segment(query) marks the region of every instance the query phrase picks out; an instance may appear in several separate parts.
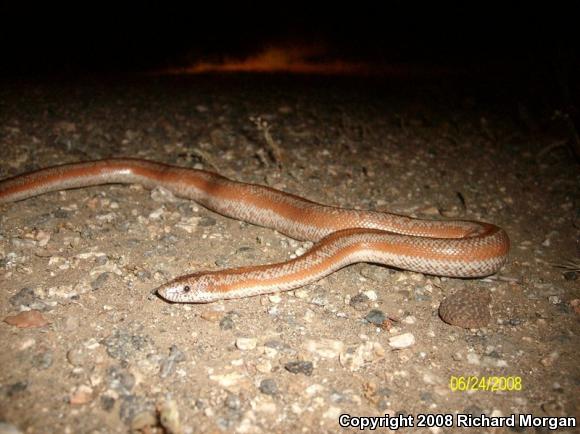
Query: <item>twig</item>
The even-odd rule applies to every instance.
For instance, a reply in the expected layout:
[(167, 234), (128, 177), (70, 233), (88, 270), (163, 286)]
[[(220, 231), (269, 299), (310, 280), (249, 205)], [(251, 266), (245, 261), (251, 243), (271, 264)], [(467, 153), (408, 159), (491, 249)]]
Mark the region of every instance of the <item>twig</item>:
[(256, 117), (252, 116), (249, 119), (255, 124), (259, 132), (261, 132), (268, 147), (272, 158), (274, 162), (280, 170), (282, 167), (283, 153), (281, 148), (279, 144), (275, 141), (270, 133), (271, 125), (265, 120), (264, 120), (259, 116)]

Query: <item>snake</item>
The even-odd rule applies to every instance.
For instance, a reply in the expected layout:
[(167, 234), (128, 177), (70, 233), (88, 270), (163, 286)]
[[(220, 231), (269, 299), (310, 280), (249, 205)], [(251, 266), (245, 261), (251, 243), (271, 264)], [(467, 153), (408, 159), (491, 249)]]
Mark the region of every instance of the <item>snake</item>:
[(168, 302), (181, 303), (202, 303), (261, 295), (295, 289), (312, 283), (346, 266), (360, 262), (380, 264), (395, 268), (431, 275), (462, 278), (479, 278), (494, 274), (504, 265), (508, 257), (510, 242), (507, 233), (500, 226), (480, 221), (423, 219), (387, 212), (344, 208), (319, 204), (310, 200), (266, 186), (235, 181), (213, 172), (166, 164), (142, 159), (122, 158), (110, 158), (99, 160), (64, 164), (41, 169), (12, 177), (0, 181), (0, 204), (12, 203), (50, 192), (108, 184), (139, 184), (147, 189), (161, 187), (182, 198), (191, 200), (221, 215), (272, 229), (294, 239), (314, 242), (313, 246), (302, 255), (283, 262), (217, 270), (205, 270), (177, 277), (156, 288), (157, 294)]

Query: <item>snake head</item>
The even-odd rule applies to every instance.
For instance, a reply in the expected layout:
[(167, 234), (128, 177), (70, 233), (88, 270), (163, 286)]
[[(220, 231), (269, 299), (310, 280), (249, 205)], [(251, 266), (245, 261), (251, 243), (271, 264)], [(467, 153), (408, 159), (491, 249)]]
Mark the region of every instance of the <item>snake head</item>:
[(207, 303), (220, 299), (215, 295), (219, 295), (212, 292), (212, 289), (215, 285), (215, 278), (211, 273), (205, 272), (199, 272), (190, 275), (182, 276), (166, 283), (157, 288), (157, 294), (168, 301), (178, 303)]

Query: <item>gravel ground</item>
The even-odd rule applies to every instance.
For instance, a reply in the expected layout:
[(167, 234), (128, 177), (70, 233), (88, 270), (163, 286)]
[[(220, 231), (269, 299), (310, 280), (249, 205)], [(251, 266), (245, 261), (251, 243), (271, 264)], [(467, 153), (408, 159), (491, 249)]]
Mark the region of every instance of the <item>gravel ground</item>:
[[(555, 267), (578, 259), (580, 171), (564, 145), (567, 133), (562, 120), (533, 89), (517, 91), (498, 84), (384, 83), (373, 80), (241, 76), (39, 83), (10, 82), (0, 88), (0, 179), (59, 163), (114, 157), (135, 157), (215, 171), (237, 180), (268, 185), (322, 203), (366, 209), (385, 210), (421, 217), (485, 220), (506, 228), (512, 243), (509, 262), (496, 277), (472, 280), (440, 278), (367, 264), (353, 265), (307, 287), (281, 294), (202, 305), (169, 304), (154, 295), (154, 289), (168, 279), (188, 272), (278, 261), (301, 253), (310, 246), (269, 230), (223, 217), (193, 203), (135, 186), (110, 185), (53, 193), (0, 207), (0, 423), (0, 433), (172, 433), (339, 432), (339, 415), (400, 417), (433, 414), (580, 416), (580, 370), (578, 366), (580, 298), (579, 271)], [(471, 297), (476, 308), (490, 314), (482, 327), (467, 329), (441, 321), (437, 307), (446, 296)], [(507, 377), (516, 390), (452, 391), (453, 377)], [(543, 432), (549, 429), (512, 427), (506, 431)], [(432, 428), (430, 432), (453, 432), (454, 428)]]

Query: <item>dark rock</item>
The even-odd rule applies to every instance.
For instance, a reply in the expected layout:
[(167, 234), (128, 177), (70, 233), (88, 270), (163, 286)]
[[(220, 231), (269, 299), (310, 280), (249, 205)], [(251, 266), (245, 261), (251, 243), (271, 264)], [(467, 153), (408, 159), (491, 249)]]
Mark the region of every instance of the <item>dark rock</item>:
[(234, 328), (235, 324), (234, 320), (233, 319), (230, 315), (225, 315), (220, 321), (219, 325), (222, 330), (230, 330)]
[(278, 392), (278, 388), (277, 384), (274, 379), (264, 379), (260, 382), (259, 389), (263, 394), (270, 395), (276, 395)]
[(229, 409), (230, 410), (239, 411), (241, 407), (241, 401), (238, 395), (231, 394), (230, 395), (229, 394), (224, 402), (225, 407)]
[(192, 217), (194, 214), (190, 203), (182, 203), (177, 206), (177, 210), (178, 209), (180, 214), (185, 217)]
[(485, 411), (481, 408), (475, 405), (473, 405), (471, 406), (466, 408), (462, 413), (474, 416), (475, 417), (479, 417), (486, 413), (484, 412)]
[(23, 306), (30, 307), (30, 305), (37, 301), (38, 298), (31, 287), (24, 287), (14, 295), (9, 298), (9, 302), (12, 306), (17, 307)]
[(100, 255), (95, 258), (95, 263), (96, 265), (101, 266), (106, 264), (108, 260), (108, 257), (105, 255)]
[(147, 281), (151, 279), (152, 275), (150, 271), (148, 270), (139, 270), (136, 274), (137, 277), (142, 281)]
[(371, 301), (366, 294), (360, 293), (358, 293), (351, 298), (349, 302), (349, 305), (356, 310), (361, 312), (369, 309), (372, 305), (371, 306)]
[(206, 216), (203, 217), (202, 216), (198, 224), (202, 227), (207, 227), (216, 225), (216, 219), (212, 217)]
[(565, 279), (565, 280), (572, 281), (574, 281), (578, 279), (578, 272), (574, 271), (566, 271), (562, 273), (564, 274), (563, 275)]
[(32, 359), (32, 366), (37, 369), (42, 370), (48, 369), (52, 366), (53, 362), (53, 352), (47, 349), (34, 355)]
[(362, 293), (358, 293), (350, 299), (350, 303), (349, 301), (350, 306), (354, 306), (357, 304), (361, 303), (365, 303), (369, 301), (369, 300), (368, 296)]
[(11, 398), (22, 393), (27, 390), (28, 386), (28, 382), (26, 381), (20, 381), (15, 383), (9, 384), (7, 385), (2, 388), (5, 394), (8, 398)]
[(392, 390), (386, 387), (380, 387), (377, 391), (377, 395), (383, 397), (389, 397), (393, 394)]
[(120, 410), (120, 417), (123, 422), (129, 425), (135, 417), (141, 413), (146, 412), (150, 412), (155, 414), (155, 408), (154, 404), (143, 397), (133, 395), (122, 396)]
[(388, 318), (381, 310), (373, 309), (366, 315), (365, 320), (373, 324), (381, 326)]
[(118, 330), (104, 339), (101, 343), (106, 347), (108, 355), (114, 359), (126, 361), (130, 358), (134, 356), (136, 352), (142, 352), (148, 350), (152, 350), (153, 346), (149, 337), (143, 335), (133, 334), (125, 330)]
[(300, 373), (308, 376), (312, 375), (313, 369), (313, 363), (309, 361), (293, 361), (285, 364), (284, 367), (287, 371), (296, 374)]
[(135, 377), (131, 373), (124, 369), (118, 366), (110, 366), (107, 371), (107, 377), (106, 377), (109, 387), (117, 392), (122, 396), (129, 395), (131, 391), (135, 385)]
[(424, 288), (415, 288), (414, 292), (414, 296), (415, 300), (421, 302), (430, 301), (432, 298), (425, 290)]
[(265, 348), (266, 347), (267, 347), (275, 349), (279, 351), (283, 350), (285, 348), (285, 344), (281, 341), (277, 340), (269, 340), (264, 343)]
[(104, 395), (100, 397), (100, 400), (101, 408), (106, 411), (109, 412), (112, 410), (115, 404), (115, 399), (109, 396)]
[(72, 215), (72, 213), (68, 211), (62, 209), (58, 209), (52, 213), (55, 218), (64, 219), (70, 219), (70, 218)]
[(170, 234), (165, 234), (167, 235), (163, 235), (160, 239), (160, 242), (163, 244), (167, 244), (172, 245), (176, 244), (179, 240), (176, 235)]
[(103, 287), (108, 280), (109, 280), (110, 276), (111, 273), (107, 272), (104, 272), (100, 274), (99, 273), (98, 277), (91, 282), (91, 287), (93, 290), (97, 290)]

